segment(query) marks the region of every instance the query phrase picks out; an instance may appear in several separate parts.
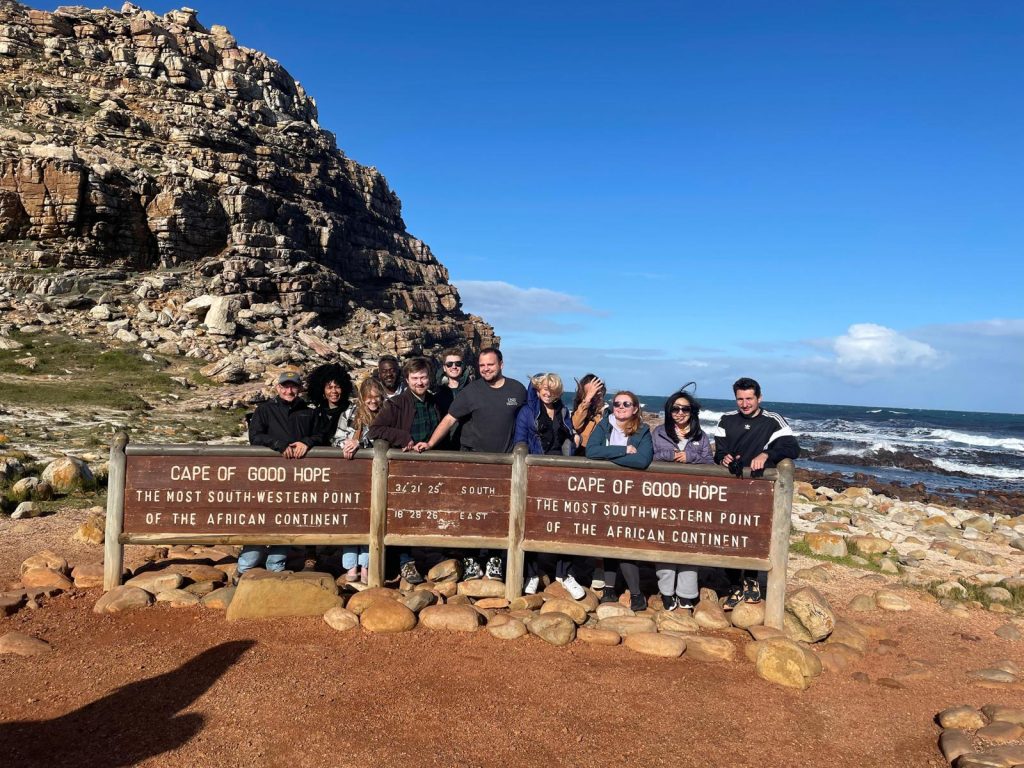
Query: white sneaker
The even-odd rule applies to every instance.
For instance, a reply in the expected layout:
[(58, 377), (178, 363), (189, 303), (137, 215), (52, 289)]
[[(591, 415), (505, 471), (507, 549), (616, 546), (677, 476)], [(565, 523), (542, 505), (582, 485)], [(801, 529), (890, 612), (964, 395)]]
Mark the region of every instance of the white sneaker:
[(573, 576), (569, 575), (562, 581), (562, 585), (569, 593), (574, 600), (581, 600), (586, 594), (585, 589), (577, 582)]
[(527, 581), (523, 591), (524, 591), (524, 594), (531, 595), (536, 594), (539, 587), (540, 580), (538, 576), (534, 576)]

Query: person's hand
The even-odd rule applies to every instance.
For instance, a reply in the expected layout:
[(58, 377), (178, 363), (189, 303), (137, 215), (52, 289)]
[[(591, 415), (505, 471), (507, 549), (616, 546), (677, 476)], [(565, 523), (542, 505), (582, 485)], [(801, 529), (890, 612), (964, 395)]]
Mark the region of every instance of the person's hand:
[(768, 459), (768, 454), (765, 452), (760, 452), (751, 462), (750, 466), (751, 470), (756, 471), (763, 470)]
[(411, 449), (418, 453), (421, 453), (430, 449), (429, 444), (425, 441), (420, 441), (413, 446)]
[(354, 454), (358, 448), (358, 441), (350, 438), (343, 446), (343, 455), (346, 459), (350, 459), (354, 458)]
[(402, 449), (403, 452), (415, 451), (415, 444), (411, 439)]
[(637, 450), (635, 446), (631, 445), (627, 445), (626, 448), (626, 454), (628, 455), (637, 453)]
[(721, 465), (727, 467), (732, 463), (733, 459), (732, 454), (726, 454), (722, 460)]
[(673, 461), (680, 463), (686, 463), (686, 456), (685, 451), (675, 451)]
[(294, 459), (302, 459), (309, 449), (305, 443), (297, 441), (290, 444), (286, 449), (283, 454), (285, 458)]
[(599, 378), (595, 378), (584, 385), (584, 401), (588, 403), (591, 402), (598, 392), (604, 388), (604, 382)]

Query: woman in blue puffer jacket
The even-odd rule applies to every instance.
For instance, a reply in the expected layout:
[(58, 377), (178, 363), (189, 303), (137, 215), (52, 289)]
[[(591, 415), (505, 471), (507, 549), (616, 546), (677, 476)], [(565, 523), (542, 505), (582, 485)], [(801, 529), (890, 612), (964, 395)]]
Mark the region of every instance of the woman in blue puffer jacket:
[[(527, 401), (519, 411), (516, 418), (515, 443), (526, 442), (530, 454), (553, 455), (574, 455), (580, 439), (573, 426), (571, 413), (561, 400), (563, 385), (561, 378), (555, 373), (543, 373), (531, 377), (527, 393)], [(543, 573), (551, 568), (553, 560), (556, 581), (562, 584), (573, 598), (579, 600), (585, 596), (585, 590), (576, 578), (585, 572), (592, 573), (594, 565), (586, 558), (555, 558), (551, 556), (533, 554), (527, 558), (524, 594), (534, 594), (538, 591)], [(589, 562), (589, 571), (585, 570)]]

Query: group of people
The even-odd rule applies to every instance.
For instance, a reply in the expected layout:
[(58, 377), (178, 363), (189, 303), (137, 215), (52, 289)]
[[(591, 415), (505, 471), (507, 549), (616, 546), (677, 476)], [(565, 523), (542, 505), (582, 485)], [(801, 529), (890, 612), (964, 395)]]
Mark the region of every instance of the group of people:
[[(502, 351), (489, 346), (478, 353), (475, 372), (460, 349), (447, 349), (435, 374), (431, 361), (418, 355), (401, 363), (391, 355), (381, 358), (375, 371), (353, 387), (345, 370), (335, 363), (314, 369), (308, 380), (309, 405), (299, 397), (303, 383), (298, 373), (281, 373), (277, 383), (277, 397), (260, 405), (249, 419), (250, 444), (268, 446), (288, 458), (300, 459), (313, 445), (339, 446), (347, 459), (379, 438), (404, 451), (452, 450), (509, 453), (517, 443), (525, 443), (530, 454), (582, 456), (637, 470), (644, 470), (654, 461), (721, 465), (740, 475), (746, 467), (754, 474), (799, 455), (799, 445), (783, 416), (761, 408), (762, 394), (758, 381), (742, 377), (733, 384), (737, 410), (724, 414), (710, 435), (700, 426), (700, 402), (684, 387), (665, 399), (664, 421), (652, 430), (643, 422), (640, 401), (632, 391), (619, 390), (608, 400), (604, 380), (591, 372), (579, 379), (571, 406), (564, 402), (564, 383), (557, 373), (541, 373), (531, 377), (527, 386), (504, 375)], [(531, 553), (526, 557), (524, 593), (537, 593), (545, 579), (558, 580), (575, 600), (585, 596), (584, 583), (601, 592), (601, 602), (618, 601), (618, 576), (626, 583), (633, 611), (646, 608), (638, 562)], [(657, 562), (656, 575), (664, 609), (693, 609), (698, 599), (698, 572), (693, 566)], [(765, 574), (729, 571), (731, 586), (724, 608), (761, 600)], [(400, 550), (399, 575), (410, 584), (422, 583), (421, 569), (447, 555), (439, 550), (413, 547)], [(502, 578), (503, 565), (501, 552), (481, 550), (478, 557), (462, 558), (462, 578)], [(238, 561), (240, 574), (266, 560), (267, 570), (283, 570), (288, 547), (245, 547)], [(367, 581), (369, 559), (367, 547), (348, 547), (342, 549), (342, 566), (349, 581)]]

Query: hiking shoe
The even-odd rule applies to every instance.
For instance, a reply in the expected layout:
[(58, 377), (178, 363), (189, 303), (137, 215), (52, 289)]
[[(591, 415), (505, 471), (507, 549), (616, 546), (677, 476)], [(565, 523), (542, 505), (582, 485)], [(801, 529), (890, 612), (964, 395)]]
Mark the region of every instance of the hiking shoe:
[(677, 601), (675, 595), (666, 595), (662, 594), (661, 597), (663, 605), (663, 610), (670, 612), (676, 610), (677, 606)]
[(540, 581), (539, 577), (535, 576), (528, 579), (523, 590), (524, 594), (531, 595), (536, 594), (539, 587)]
[(479, 565), (473, 558), (464, 558), (462, 562), (463, 574), (462, 578), (465, 581), (481, 579), (483, 574)]
[(644, 611), (647, 607), (647, 602), (645, 597), (641, 592), (636, 594), (631, 594), (630, 601), (630, 609), (636, 613)]
[(421, 576), (416, 567), (415, 562), (410, 560), (403, 565), (400, 570), (401, 578), (410, 584), (419, 584), (424, 582), (424, 578)]
[(491, 557), (486, 564), (485, 575), (487, 579), (496, 580), (502, 580), (503, 576), (501, 559), (498, 557)]
[(586, 595), (586, 591), (575, 579), (571, 574), (563, 579), (562, 585), (568, 592), (571, 597), (575, 600), (580, 600)]
[(692, 612), (696, 606), (696, 599), (686, 598), (675, 596), (676, 607), (680, 610), (687, 610)]
[(750, 604), (760, 603), (762, 599), (760, 585), (756, 579), (745, 579), (743, 587), (743, 601)]
[(605, 586), (604, 580), (596, 578), (592, 580), (591, 589), (598, 593), (602, 592)]
[(613, 587), (605, 586), (603, 589), (602, 595), (599, 601), (600, 604), (614, 603), (618, 601), (618, 597)]
[(733, 589), (733, 590), (725, 600), (722, 606), (724, 611), (731, 611), (744, 600), (744, 588), (741, 586)]

